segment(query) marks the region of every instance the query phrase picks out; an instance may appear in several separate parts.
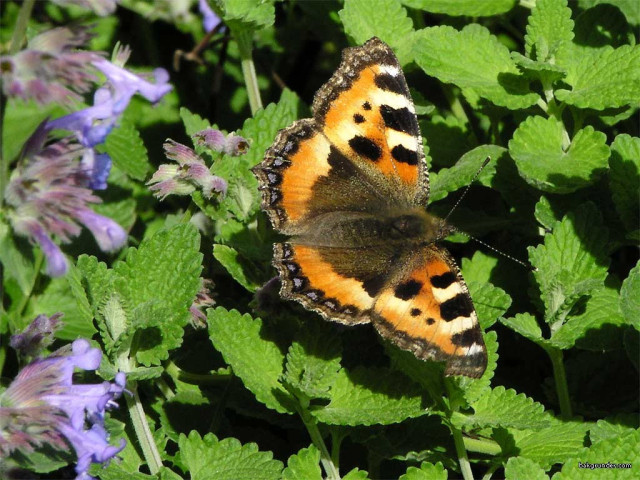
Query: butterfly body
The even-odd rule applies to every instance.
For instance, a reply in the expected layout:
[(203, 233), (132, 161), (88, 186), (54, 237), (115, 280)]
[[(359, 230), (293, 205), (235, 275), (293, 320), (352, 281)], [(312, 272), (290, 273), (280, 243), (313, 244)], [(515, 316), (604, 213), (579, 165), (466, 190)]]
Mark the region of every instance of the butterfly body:
[(364, 45), (345, 50), (342, 63), (334, 75), (317, 93), (313, 105), (314, 117), (298, 121), (280, 132), (262, 162), (254, 168), (262, 192), (263, 206), (275, 228), (289, 237), (288, 241), (274, 245), (274, 262), (282, 282), (281, 296), (297, 301), (328, 319), (346, 324), (372, 323), (383, 336), (422, 359), (447, 362), (445, 373), (479, 377), (486, 367), (486, 352), (474, 307), (466, 286), (453, 259), (437, 242), (451, 233), (451, 228), (442, 220), (426, 211), (429, 189), (428, 173), (415, 111), (402, 71), (394, 54), (386, 44), (374, 37)]

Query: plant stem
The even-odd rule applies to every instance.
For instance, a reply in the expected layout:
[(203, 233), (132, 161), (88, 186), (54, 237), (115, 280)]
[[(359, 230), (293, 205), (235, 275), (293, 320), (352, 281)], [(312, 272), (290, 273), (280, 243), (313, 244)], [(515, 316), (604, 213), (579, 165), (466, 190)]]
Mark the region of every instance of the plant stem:
[(181, 369), (174, 362), (169, 362), (166, 367), (166, 372), (172, 377), (182, 382), (197, 385), (214, 385), (226, 382), (233, 378), (233, 374), (230, 370), (226, 372), (220, 372), (204, 374), (199, 374), (187, 372)]
[(146, 418), (137, 390), (137, 383), (132, 382), (128, 387), (132, 394), (131, 396), (126, 396), (129, 415), (145, 459), (152, 475), (157, 474), (162, 466), (162, 461)]
[(457, 453), (462, 475), (465, 480), (473, 480), (473, 475), (466, 451), (463, 437), (461, 431), (457, 428), (450, 424), (449, 427), (452, 433), (454, 441), (455, 447)]
[(35, 0), (25, 0), (22, 5), (18, 15), (12, 36), (9, 50), (9, 54), (13, 55), (19, 51), (23, 43), (26, 31), (33, 7), (35, 3)]
[(572, 417), (572, 410), (565, 371), (564, 367), (562, 350), (554, 347), (546, 347), (545, 349), (550, 357), (552, 364), (557, 395), (560, 408), (560, 414), (562, 419), (567, 420)]
[(463, 438), (465, 448), (467, 451), (480, 453), (494, 456), (499, 454), (501, 452), (501, 448), (495, 441), (488, 439), (478, 439), (467, 437)]
[(312, 442), (320, 452), (321, 457), (320, 460), (325, 471), (327, 480), (341, 480), (337, 466), (333, 462), (332, 458), (328, 451), (317, 425), (309, 413), (309, 412), (300, 407), (299, 412), (301, 418), (310, 435)]
[(501, 464), (492, 464), (485, 474), (482, 479), (483, 480), (490, 480), (493, 474), (497, 469), (500, 465)]
[(17, 322), (22, 316), (37, 282), (44, 259), (44, 253), (38, 248), (34, 248), (34, 264), (33, 277), (29, 287), (29, 289), (21, 299), (10, 320), (10, 333), (15, 331)]
[(334, 465), (339, 466), (340, 449), (342, 441), (346, 435), (345, 431), (339, 427), (335, 427), (330, 430), (331, 432), (332, 445), (331, 452), (331, 460)]
[(462, 475), (464, 480), (474, 480), (473, 475), (465, 446), (465, 442), (461, 430), (457, 428), (451, 420), (454, 415), (457, 414), (459, 407), (455, 401), (455, 395), (453, 395), (453, 383), (451, 379), (445, 378), (444, 384), (449, 400), (450, 407), (447, 410), (445, 420), (448, 425), (453, 437), (456, 451)]
[(238, 28), (234, 35), (237, 42), (241, 59), (241, 66), (247, 90), (250, 108), (253, 115), (263, 107), (258, 86), (256, 73), (252, 55), (252, 51), (251, 30)]

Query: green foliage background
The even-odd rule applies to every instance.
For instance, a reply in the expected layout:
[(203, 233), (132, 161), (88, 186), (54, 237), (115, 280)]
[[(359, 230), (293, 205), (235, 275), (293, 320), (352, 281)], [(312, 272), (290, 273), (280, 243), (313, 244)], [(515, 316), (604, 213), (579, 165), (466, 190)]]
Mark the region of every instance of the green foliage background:
[[(38, 275), (30, 245), (1, 231), (0, 259), (4, 267), (3, 337), (24, 327), (36, 314), (65, 312), (61, 341), (90, 336), (107, 353), (100, 374), (110, 379), (118, 369), (127, 371), (133, 397), (111, 419), (112, 436), (129, 440), (121, 460), (92, 472), (103, 479), (241, 479), (400, 478), (404, 480), (460, 478), (634, 478), (640, 465), (638, 419), (640, 300), (640, 268), (638, 264), (640, 169), (638, 109), (640, 102), (640, 4), (632, 0), (529, 0), (366, 0), (322, 1), (217, 0), (210, 2), (226, 26), (201, 50), (201, 65), (181, 56), (170, 78), (176, 89), (156, 108), (135, 99), (105, 145), (115, 164), (100, 210), (131, 230), (131, 248), (114, 259), (99, 253), (87, 235), (65, 249), (77, 262), (68, 276), (53, 280)], [(533, 272), (459, 235), (446, 244), (460, 262), (478, 313), (489, 352), (489, 366), (482, 379), (443, 378), (441, 365), (422, 362), (378, 338), (369, 326), (346, 329), (279, 299), (275, 290), (259, 288), (275, 274), (269, 260), (275, 236), (259, 206), (257, 183), (249, 169), (259, 162), (280, 128), (308, 115), (312, 96), (339, 64), (341, 49), (367, 40), (376, 35), (397, 51), (416, 104), (431, 174), (430, 210), (445, 216), (487, 156), (492, 158), (452, 217), (452, 223), (494, 247), (537, 268)], [(73, 21), (95, 24), (94, 49), (111, 50), (116, 41), (132, 45), (134, 66), (171, 68), (177, 51), (188, 52), (205, 37), (194, 9), (177, 12), (177, 3), (124, 0), (113, 17), (94, 18), (79, 10), (38, 3), (28, 34)], [(198, 194), (155, 202), (144, 183), (163, 160), (161, 145), (167, 136), (191, 146), (192, 134), (210, 125), (248, 138), (251, 150), (242, 157), (217, 156), (201, 148), (214, 173), (229, 181), (227, 197), (211, 203)], [(41, 119), (63, 112), (11, 101), (3, 105), (3, 159), (10, 162)], [(216, 306), (209, 310), (206, 330), (192, 327), (188, 309), (200, 287), (200, 277), (213, 278)], [(2, 44), (8, 40), (20, 5), (2, 5)], [(44, 462), (37, 456), (22, 464), (48, 478), (66, 462)], [(632, 463), (633, 469), (580, 469), (578, 462)], [(208, 221), (199, 231), (191, 222), (201, 210)], [(15, 375), (10, 351), (2, 375)], [(155, 447), (161, 463), (151, 461)]]

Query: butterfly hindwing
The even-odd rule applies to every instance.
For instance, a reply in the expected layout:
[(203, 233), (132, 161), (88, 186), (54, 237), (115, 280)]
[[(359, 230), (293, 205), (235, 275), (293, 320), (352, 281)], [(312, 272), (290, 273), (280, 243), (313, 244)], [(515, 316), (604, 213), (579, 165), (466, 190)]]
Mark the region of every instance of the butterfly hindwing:
[(413, 352), (418, 358), (446, 362), (445, 374), (480, 377), (486, 368), (486, 350), (475, 310), (466, 285), (455, 263), (444, 249), (432, 245), (425, 248), (399, 277), (379, 294), (374, 306), (374, 324), (381, 334), (402, 348)]
[(369, 321), (368, 313), (373, 305), (374, 299), (363, 286), (362, 282), (353, 276), (349, 276), (336, 270), (334, 260), (339, 256), (353, 257), (345, 249), (325, 248), (303, 245), (298, 245), (288, 242), (274, 245), (274, 264), (278, 270), (282, 283), (281, 293), (283, 297), (296, 300), (307, 308), (322, 314), (325, 318), (347, 324), (365, 323)]

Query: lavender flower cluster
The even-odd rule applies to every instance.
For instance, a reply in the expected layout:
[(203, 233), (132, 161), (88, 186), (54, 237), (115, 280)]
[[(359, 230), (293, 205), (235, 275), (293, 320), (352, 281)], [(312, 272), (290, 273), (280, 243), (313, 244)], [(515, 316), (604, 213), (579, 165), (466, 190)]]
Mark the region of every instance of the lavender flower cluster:
[[(89, 371), (98, 369), (103, 354), (98, 348), (92, 348), (87, 340), (79, 339), (44, 358), (37, 358), (22, 369), (10, 385), (0, 396), (0, 457), (6, 457), (17, 451), (28, 454), (45, 445), (64, 451), (70, 446), (74, 449), (78, 460), (75, 468), (77, 475), (76, 480), (87, 480), (93, 478), (87, 473), (91, 463), (105, 463), (119, 453), (127, 445), (123, 438), (118, 446), (110, 445), (104, 423), (106, 410), (117, 406), (116, 400), (125, 390), (126, 376), (121, 372), (116, 375), (114, 381), (95, 384), (75, 384), (72, 377), (76, 368)], [(49, 317), (40, 314), (23, 332), (12, 337), (11, 345), (23, 354), (34, 355), (51, 342), (53, 333), (60, 325), (60, 314)]]
[[(92, 37), (86, 28), (66, 28), (60, 27), (39, 34), (29, 42), (26, 49), (12, 56), (0, 56), (0, 69), (3, 73), (3, 89), (6, 96), (23, 99), (32, 99), (43, 104), (54, 102), (69, 106), (76, 102), (95, 85), (100, 85), (93, 97), (93, 105), (41, 124), (23, 147), (21, 157), (4, 193), (4, 199), (8, 207), (7, 216), (16, 233), (27, 237), (40, 246), (47, 259), (47, 273), (53, 277), (64, 275), (68, 269), (67, 259), (52, 237), (66, 243), (81, 232), (80, 225), (88, 227), (101, 249), (108, 252), (119, 249), (126, 243), (127, 234), (121, 226), (111, 219), (95, 213), (89, 206), (101, 201), (92, 191), (105, 189), (112, 162), (107, 154), (98, 152), (95, 148), (103, 143), (135, 94), (139, 94), (155, 104), (172, 89), (165, 69), (158, 69), (153, 72), (152, 79), (131, 72), (123, 67), (130, 54), (129, 48), (116, 48), (113, 61), (106, 60), (101, 52), (77, 50)], [(61, 139), (52, 139), (52, 130), (64, 130), (71, 134)], [(99, 72), (107, 80), (101, 83)]]

